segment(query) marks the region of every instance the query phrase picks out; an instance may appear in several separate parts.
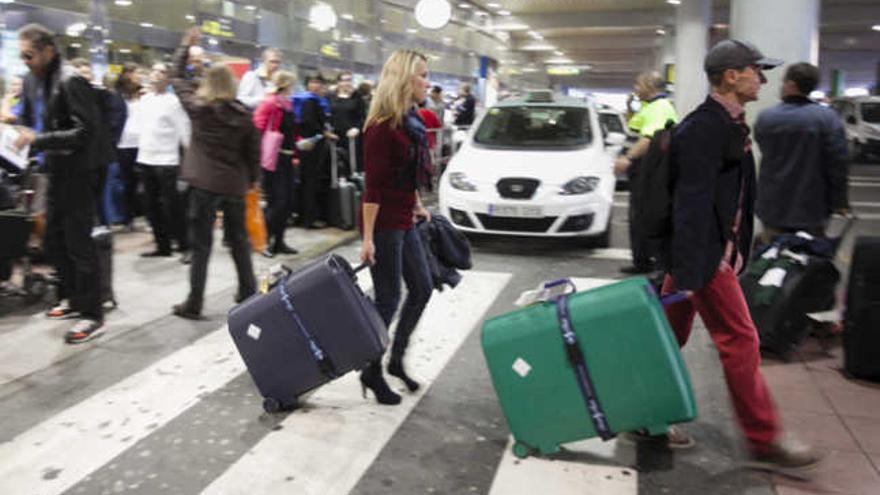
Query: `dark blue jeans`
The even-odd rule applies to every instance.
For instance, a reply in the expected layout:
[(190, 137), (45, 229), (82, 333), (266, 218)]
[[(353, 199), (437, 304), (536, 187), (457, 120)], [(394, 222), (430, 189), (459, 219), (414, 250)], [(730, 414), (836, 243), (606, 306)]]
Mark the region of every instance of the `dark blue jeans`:
[(399, 304), (401, 293), (401, 278), (406, 283), (407, 295), (402, 307), (395, 332), (392, 348), (392, 358), (401, 359), (409, 342), (410, 335), (418, 323), (423, 311), (429, 300), (433, 289), (432, 281), (423, 245), (414, 227), (406, 231), (400, 230), (388, 230), (376, 232), (374, 236), (375, 254), (375, 263), (371, 268), (377, 309), (386, 325), (390, 326)]

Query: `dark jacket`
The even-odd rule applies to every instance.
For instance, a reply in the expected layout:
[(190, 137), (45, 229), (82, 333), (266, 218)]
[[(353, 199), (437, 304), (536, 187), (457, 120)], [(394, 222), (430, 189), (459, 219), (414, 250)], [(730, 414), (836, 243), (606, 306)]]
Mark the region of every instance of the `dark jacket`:
[(460, 282), (462, 278), (457, 269), (470, 269), (472, 265), (470, 251), (470, 245), (465, 236), (453, 226), (447, 218), (441, 215), (432, 215), (432, 222), (423, 221), (418, 224), (416, 228), (426, 252), (427, 261), (432, 277), (433, 287), (437, 290), (442, 292), (444, 284), (454, 289)]
[(762, 153), (756, 210), (757, 215), (765, 224), (782, 229), (809, 229), (822, 226), (834, 210), (848, 207), (847, 173), (848, 153), (845, 132), (839, 117), (833, 110), (814, 103), (806, 97), (788, 97), (779, 105), (763, 111), (756, 121), (754, 134)]
[(47, 170), (54, 180), (72, 177), (86, 177), (100, 166), (105, 165), (102, 161), (104, 154), (100, 137), (99, 111), (96, 92), (89, 82), (78, 74), (73, 68), (62, 64), (60, 56), (56, 56), (50, 64), (46, 77), (42, 80), (29, 73), (25, 79), (23, 89), (23, 106), (21, 122), (32, 129), (37, 122), (36, 105), (38, 91), (42, 88), (44, 96), (43, 119), (43, 130), (38, 134), (32, 146), (32, 151), (43, 151)]
[(455, 108), (456, 114), (454, 125), (459, 126), (468, 126), (473, 124), (475, 118), (476, 106), (476, 98), (468, 93), (464, 98)]
[(331, 114), (330, 121), (335, 133), (344, 136), (347, 131), (352, 128), (362, 129), (365, 121), (367, 109), (365, 108), (364, 100), (356, 93), (347, 98), (343, 98), (335, 95), (330, 98)]
[(194, 187), (220, 195), (243, 196), (248, 189), (259, 178), (261, 136), (253, 124), (249, 109), (237, 101), (205, 104), (196, 95), (197, 81), (185, 77), (188, 47), (180, 47), (176, 52), (171, 73), (173, 87), (192, 123), (192, 137), (181, 171), (181, 178)]
[(100, 128), (99, 133), (102, 143), (102, 153), (101, 164), (105, 166), (112, 162), (116, 161), (116, 148), (122, 133), (127, 117), (128, 110), (125, 102), (121, 96), (116, 93), (105, 88), (94, 88), (98, 104)]
[(755, 191), (755, 168), (753, 154), (744, 150), (746, 131), (736, 123), (719, 103), (710, 97), (676, 127), (672, 145), (672, 159), (677, 169), (673, 204), (672, 275), (678, 290), (698, 290), (707, 285), (719, 268), (727, 241), (733, 237), (733, 227), (742, 191), (742, 218), (737, 237), (737, 254), (748, 260), (753, 232), (753, 207)]

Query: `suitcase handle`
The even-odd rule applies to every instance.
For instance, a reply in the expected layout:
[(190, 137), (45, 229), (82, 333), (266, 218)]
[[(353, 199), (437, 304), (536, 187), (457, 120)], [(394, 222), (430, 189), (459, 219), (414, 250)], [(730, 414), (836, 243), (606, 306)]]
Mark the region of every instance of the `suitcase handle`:
[(353, 269), (354, 274), (356, 274), (366, 268), (370, 266), (370, 264), (366, 262), (360, 264)]
[(550, 289), (561, 286), (569, 286), (572, 288), (572, 292), (576, 292), (577, 288), (573, 281), (569, 278), (562, 278), (556, 280), (544, 282), (542, 287), (545, 289)]
[(685, 301), (690, 297), (688, 293), (683, 291), (673, 293), (660, 297), (660, 301), (663, 306), (667, 306)]

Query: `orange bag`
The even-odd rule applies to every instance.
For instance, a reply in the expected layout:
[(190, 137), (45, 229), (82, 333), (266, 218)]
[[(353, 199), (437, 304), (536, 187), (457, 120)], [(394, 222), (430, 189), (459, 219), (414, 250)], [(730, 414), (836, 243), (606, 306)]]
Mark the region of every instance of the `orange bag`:
[(260, 188), (253, 188), (247, 191), (245, 198), (245, 218), (246, 228), (251, 245), (255, 251), (260, 252), (264, 250), (267, 246), (267, 231), (263, 212), (260, 206)]

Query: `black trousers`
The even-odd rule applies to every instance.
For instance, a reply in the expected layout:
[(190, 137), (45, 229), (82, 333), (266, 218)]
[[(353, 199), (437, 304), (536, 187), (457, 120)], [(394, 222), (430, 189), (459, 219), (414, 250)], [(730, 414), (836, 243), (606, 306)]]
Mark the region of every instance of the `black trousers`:
[(243, 197), (219, 195), (202, 189), (190, 187), (187, 216), (192, 254), (192, 261), (190, 269), (190, 293), (186, 302), (189, 309), (195, 312), (201, 312), (203, 306), (208, 264), (213, 243), (214, 224), (217, 210), (222, 210), (225, 230), (227, 234), (238, 277), (238, 296), (246, 297), (256, 292), (256, 280), (254, 275), (251, 257), (251, 248), (245, 227), (245, 205)]
[[(628, 216), (630, 240), (633, 265), (642, 268), (653, 268), (657, 263), (661, 261), (662, 253), (661, 244), (655, 240), (647, 238), (639, 227), (637, 219), (634, 218), (634, 213), (640, 200), (638, 193), (632, 186), (630, 190), (629, 201)], [(638, 170), (640, 162), (635, 160), (628, 171), (629, 180), (629, 184), (635, 184), (637, 179)]]
[(297, 175), (298, 170), (291, 165), (292, 155), (279, 154), (276, 171), (263, 170), (263, 188), (267, 198), (267, 205), (265, 213), (267, 221), (267, 228), (270, 246), (275, 242), (283, 242), (288, 217), (294, 210), (296, 197)]
[(141, 204), (138, 195), (138, 190), (139, 178), (136, 169), (137, 148), (123, 148), (117, 150), (117, 158), (124, 187), (124, 193), (125, 201), (124, 205), (125, 211), (125, 223), (128, 224), (137, 216), (143, 214), (144, 205)]
[(138, 164), (139, 170), (143, 181), (147, 206), (147, 216), (154, 234), (157, 250), (162, 251), (171, 251), (171, 240), (176, 240), (179, 249), (183, 251), (189, 249), (189, 245), (186, 230), (184, 197), (177, 189), (179, 166), (157, 166)]
[(326, 143), (322, 140), (314, 150), (301, 153), (301, 182), (303, 226), (308, 227), (320, 219), (326, 219), (330, 174), (330, 153)]
[(56, 268), (59, 280), (59, 300), (68, 299), (71, 307), (85, 317), (103, 321), (103, 310), (100, 298), (100, 277), (96, 250), (91, 234), (94, 225), (96, 212), (94, 189), (99, 179), (96, 172), (87, 176), (65, 177), (50, 176), (48, 194), (46, 236), (46, 251)]

